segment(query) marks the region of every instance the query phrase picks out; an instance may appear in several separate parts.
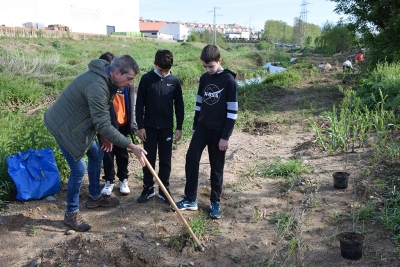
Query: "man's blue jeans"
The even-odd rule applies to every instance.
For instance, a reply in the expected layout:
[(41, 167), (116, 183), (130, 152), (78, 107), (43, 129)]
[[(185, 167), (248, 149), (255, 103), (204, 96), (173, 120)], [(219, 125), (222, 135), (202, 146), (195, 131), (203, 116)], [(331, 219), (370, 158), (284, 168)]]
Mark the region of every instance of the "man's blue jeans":
[[(86, 163), (83, 157), (79, 160), (75, 161), (71, 155), (58, 143), (58, 145), (66, 160), (70, 168), (70, 173), (67, 185), (67, 212), (74, 212), (79, 210), (79, 199), (80, 189), (86, 173)], [(89, 196), (93, 198), (97, 198), (101, 196), (100, 179), (100, 174), (102, 163), (103, 156), (103, 152), (97, 142), (93, 141), (86, 154), (88, 158), (88, 168), (87, 168), (89, 183)]]

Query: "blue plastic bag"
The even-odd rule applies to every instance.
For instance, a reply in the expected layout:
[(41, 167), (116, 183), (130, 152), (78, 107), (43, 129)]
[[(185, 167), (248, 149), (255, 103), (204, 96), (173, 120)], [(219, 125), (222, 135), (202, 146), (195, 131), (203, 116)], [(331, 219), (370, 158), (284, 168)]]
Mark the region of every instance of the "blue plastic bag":
[(10, 156), (6, 159), (8, 166), (8, 173), (16, 186), (17, 192), (16, 199), (22, 201), (33, 199), (41, 199), (47, 196), (55, 194), (60, 191), (60, 177), (53, 152), (51, 148), (38, 150), (30, 149), (24, 152), (17, 152)]

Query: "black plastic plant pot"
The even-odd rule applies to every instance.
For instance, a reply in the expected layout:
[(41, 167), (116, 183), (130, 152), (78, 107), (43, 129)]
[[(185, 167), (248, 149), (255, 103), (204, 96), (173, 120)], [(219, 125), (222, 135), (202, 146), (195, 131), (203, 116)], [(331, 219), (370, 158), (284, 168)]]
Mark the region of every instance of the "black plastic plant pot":
[(335, 172), (333, 173), (334, 187), (337, 189), (345, 189), (348, 187), (348, 183), (350, 175), (348, 172)]
[(363, 247), (365, 239), (365, 236), (361, 234), (353, 232), (343, 232), (339, 234), (338, 233), (337, 237), (340, 243), (341, 256), (346, 259), (353, 260), (360, 260), (362, 257)]

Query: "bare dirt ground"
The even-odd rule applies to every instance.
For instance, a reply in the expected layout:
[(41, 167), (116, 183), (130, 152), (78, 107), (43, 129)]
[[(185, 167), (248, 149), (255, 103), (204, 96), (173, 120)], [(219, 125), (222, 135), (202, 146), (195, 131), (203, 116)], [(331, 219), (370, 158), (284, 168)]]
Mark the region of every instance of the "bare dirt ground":
[[(358, 226), (366, 236), (363, 257), (358, 261), (347, 260), (341, 257), (339, 243), (336, 236), (339, 232), (352, 230), (351, 207), (357, 207), (364, 196), (364, 188), (373, 186), (362, 176), (362, 170), (368, 162), (368, 147), (346, 156), (342, 154), (330, 155), (316, 147), (313, 142), (315, 137), (306, 120), (296, 120), (296, 116), (305, 102), (313, 103), (317, 108), (324, 105), (332, 105), (332, 101), (341, 97), (337, 90), (324, 90), (329, 85), (343, 83), (333, 78), (333, 70), (313, 81), (305, 83), (291, 94), (280, 96), (278, 87), (273, 109), (275, 115), (265, 120), (249, 123), (244, 131), (236, 131), (231, 138), (226, 162), (224, 188), (221, 202), (222, 216), (219, 220), (208, 220), (209, 192), (209, 167), (206, 150), (201, 161), (199, 192), (199, 211), (182, 211), (187, 221), (201, 217), (206, 218), (206, 231), (198, 238), (206, 248), (204, 252), (196, 251), (176, 213), (172, 212), (169, 206), (156, 197), (141, 205), (136, 200), (142, 189), (139, 164), (133, 160), (130, 164), (131, 177), (130, 181), (131, 195), (121, 196), (116, 186), (113, 193), (121, 199), (121, 204), (112, 208), (86, 209), (85, 204), (88, 193), (86, 184), (82, 185), (80, 214), (92, 224), (92, 228), (88, 233), (71, 232), (62, 222), (66, 204), (65, 200), (66, 188), (64, 184), (55, 201), (44, 200), (10, 203), (7, 210), (0, 212), (0, 266), (79, 266), (83, 267), (94, 266), (162, 266), (166, 267), (191, 266), (211, 267), (244, 266), (400, 266), (400, 262), (390, 235), (379, 221), (370, 220)], [(267, 178), (260, 176), (261, 166), (273, 162), (278, 156), (284, 161), (291, 157), (301, 158), (312, 172), (302, 175), (298, 182), (289, 187), (285, 186), (284, 178)], [(185, 157), (189, 141), (177, 146), (173, 153), (173, 168), (171, 176), (171, 192), (176, 201), (182, 197), (185, 181), (184, 169)], [(277, 224), (271, 223), (273, 216), (284, 212), (293, 215), (297, 229), (285, 234), (279, 233)], [(351, 175), (348, 189), (340, 190), (333, 187), (333, 172), (343, 170), (344, 166)], [(371, 190), (366, 197), (371, 201), (382, 203), (383, 199)], [(291, 240), (297, 241), (297, 249), (291, 250), (289, 244)], [(315, 62), (324, 60), (315, 57)]]

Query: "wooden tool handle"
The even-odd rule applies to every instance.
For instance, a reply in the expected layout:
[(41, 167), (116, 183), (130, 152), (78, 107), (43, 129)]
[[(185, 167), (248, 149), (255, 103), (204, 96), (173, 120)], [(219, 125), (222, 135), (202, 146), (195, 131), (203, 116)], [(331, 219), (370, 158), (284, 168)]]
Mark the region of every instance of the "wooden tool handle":
[(205, 250), (204, 246), (200, 243), (196, 236), (193, 232), (191, 228), (185, 219), (176, 205), (174, 201), (158, 176), (144, 154), (142, 153), (145, 162), (150, 171), (163, 192), (178, 215), (180, 219), (185, 226), (189, 232), (195, 243), (199, 251), (203, 251)]

